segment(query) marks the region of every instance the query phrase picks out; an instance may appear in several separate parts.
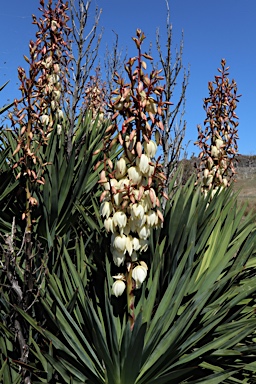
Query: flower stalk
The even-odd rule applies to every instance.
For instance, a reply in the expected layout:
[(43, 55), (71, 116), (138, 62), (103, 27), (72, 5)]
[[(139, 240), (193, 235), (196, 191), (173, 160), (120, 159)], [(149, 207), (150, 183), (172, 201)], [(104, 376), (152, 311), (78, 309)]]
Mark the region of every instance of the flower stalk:
[(226, 67), (226, 62), (223, 58), (221, 61), (221, 68), (217, 69), (221, 75), (215, 76), (215, 81), (208, 84), (209, 93), (209, 97), (204, 100), (204, 107), (207, 116), (204, 122), (205, 127), (204, 131), (199, 124), (198, 129), (198, 141), (195, 143), (200, 147), (201, 151), (199, 155), (200, 161), (198, 169), (198, 181), (202, 180), (202, 192), (206, 197), (211, 189), (211, 198), (220, 190), (229, 186), (235, 173), (234, 164), (236, 160), (236, 155), (238, 151), (237, 141), (238, 137), (237, 131), (238, 123), (238, 117), (235, 111), (240, 95), (237, 95), (237, 86), (234, 80), (230, 82), (228, 78), (229, 72), (229, 67)]
[[(162, 116), (168, 102), (163, 101), (164, 88), (161, 84), (162, 78), (159, 70), (152, 70), (149, 75), (145, 72), (147, 68), (147, 62), (154, 59), (140, 50), (145, 37), (144, 33), (138, 29), (133, 39), (136, 45), (138, 52), (137, 56), (130, 59), (125, 67), (129, 80), (128, 84), (115, 72), (115, 80), (117, 87), (113, 92), (113, 97), (109, 105), (112, 115), (112, 123), (107, 129), (103, 146), (104, 156), (104, 169), (101, 173), (99, 182), (104, 189), (101, 196), (101, 214), (104, 219), (104, 225), (107, 232), (111, 232), (111, 251), (114, 264), (125, 270), (124, 279), (126, 283), (127, 306), (132, 328), (134, 323), (134, 290), (139, 289), (147, 274), (147, 265), (141, 258), (148, 248), (148, 239), (152, 229), (159, 227), (163, 221), (163, 216), (160, 209), (159, 193), (166, 197), (163, 192), (163, 187), (165, 179), (157, 152), (161, 143), (161, 133), (163, 129)], [(119, 159), (114, 163), (110, 160), (108, 153), (117, 142), (123, 150)], [(120, 130), (119, 123), (120, 117), (122, 121)]]

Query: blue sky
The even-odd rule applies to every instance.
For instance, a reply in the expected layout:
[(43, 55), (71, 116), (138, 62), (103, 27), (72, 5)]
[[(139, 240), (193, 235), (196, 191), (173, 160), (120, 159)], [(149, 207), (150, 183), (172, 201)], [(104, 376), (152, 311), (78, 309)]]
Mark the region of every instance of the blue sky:
[[(205, 113), (203, 109), (203, 98), (208, 96), (208, 81), (213, 80), (222, 58), (225, 58), (230, 68), (230, 79), (234, 78), (238, 86), (238, 93), (242, 95), (236, 111), (239, 118), (239, 152), (243, 154), (256, 154), (256, 129), (254, 121), (256, 78), (256, 0), (217, 0), (213, 2), (202, 0), (169, 0), (173, 30), (173, 48), (179, 45), (182, 29), (184, 33), (184, 49), (183, 62), (185, 67), (190, 67), (190, 76), (187, 94), (186, 113), (185, 117), (187, 124), (186, 142), (191, 141), (189, 148), (189, 153), (198, 150), (192, 145), (197, 138), (197, 124), (203, 124)], [(112, 45), (114, 38), (113, 29), (119, 36), (120, 48), (128, 49), (128, 55), (133, 57), (136, 53), (135, 46), (131, 38), (135, 34), (136, 28), (141, 28), (147, 36), (144, 45), (147, 52), (151, 40), (155, 44), (155, 31), (159, 26), (162, 39), (162, 46), (165, 46), (166, 5), (164, 0), (92, 0), (91, 13), (96, 4), (103, 9), (101, 24), (104, 28), (104, 35), (99, 57), (103, 63), (106, 44)], [(0, 93), (0, 106), (20, 96), (17, 83), (17, 66), (24, 66), (24, 60), (22, 56), (28, 52), (28, 42), (35, 37), (36, 28), (31, 23), (31, 14), (39, 14), (37, 9), (39, 5), (39, 0), (9, 0), (4, 2), (0, 10), (0, 32), (2, 37), (0, 51), (0, 85), (10, 79), (9, 85)], [(157, 61), (157, 53), (153, 50), (153, 56)]]

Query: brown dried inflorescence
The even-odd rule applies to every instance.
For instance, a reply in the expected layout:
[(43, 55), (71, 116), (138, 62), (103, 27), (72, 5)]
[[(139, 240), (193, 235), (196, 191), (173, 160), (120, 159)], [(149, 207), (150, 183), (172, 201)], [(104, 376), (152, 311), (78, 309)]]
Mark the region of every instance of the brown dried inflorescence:
[(217, 191), (230, 185), (231, 180), (235, 173), (234, 164), (236, 160), (236, 155), (238, 151), (237, 142), (238, 136), (237, 131), (238, 123), (238, 117), (235, 112), (240, 95), (237, 95), (237, 86), (234, 80), (230, 82), (228, 78), (229, 72), (229, 67), (225, 67), (227, 62), (223, 59), (221, 61), (221, 68), (218, 69), (221, 75), (215, 76), (215, 81), (208, 84), (209, 93), (209, 97), (204, 100), (204, 106), (207, 116), (204, 122), (204, 130), (199, 124), (198, 129), (198, 141), (195, 143), (200, 147), (201, 151), (199, 155), (200, 161), (198, 169), (198, 179), (202, 181), (202, 191), (206, 197), (210, 189), (212, 189), (212, 197)]
[(101, 75), (99, 66), (95, 71), (95, 75), (90, 77), (90, 81), (86, 84), (85, 91), (85, 95), (82, 108), (83, 111), (90, 111), (92, 115), (92, 124), (98, 116), (98, 124), (102, 124), (104, 120), (107, 116), (106, 109), (107, 111), (107, 96), (106, 83), (102, 81)]
[[(62, 95), (65, 91), (67, 82), (67, 76), (69, 57), (68, 37), (70, 30), (67, 25), (68, 18), (67, 13), (67, 5), (63, 4), (62, 0), (58, 0), (56, 6), (52, 8), (52, 0), (49, 0), (47, 7), (44, 9), (44, 1), (40, 0), (42, 16), (39, 20), (33, 15), (33, 24), (37, 25), (38, 29), (36, 41), (30, 41), (29, 48), (29, 57), (23, 56), (29, 65), (28, 75), (23, 67), (18, 67), (18, 76), (21, 83), (20, 89), (22, 93), (22, 99), (16, 102), (16, 106), (13, 112), (9, 116), (18, 135), (18, 143), (13, 155), (18, 154), (19, 158), (14, 165), (14, 168), (21, 167), (17, 177), (25, 176), (30, 178), (30, 182), (44, 183), (44, 180), (40, 172), (42, 168), (41, 160), (38, 156), (38, 151), (42, 145), (47, 145), (49, 135), (55, 126), (60, 134), (62, 120), (64, 117), (61, 105), (62, 99)], [(31, 205), (36, 203), (31, 200)], [(35, 167), (39, 163), (41, 167)]]

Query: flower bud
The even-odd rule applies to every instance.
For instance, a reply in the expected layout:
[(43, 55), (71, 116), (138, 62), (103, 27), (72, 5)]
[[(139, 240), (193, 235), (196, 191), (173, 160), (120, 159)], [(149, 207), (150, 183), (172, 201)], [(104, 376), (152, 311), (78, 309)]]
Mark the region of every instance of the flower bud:
[(159, 145), (161, 141), (161, 136), (158, 130), (155, 132), (155, 136), (156, 144)]
[(57, 124), (57, 135), (60, 135), (62, 132), (62, 126), (59, 124)]
[(57, 110), (57, 115), (59, 120), (62, 120), (64, 117), (63, 111), (60, 109)]
[(222, 183), (223, 186), (226, 187), (228, 186), (228, 180), (225, 178), (223, 178)]

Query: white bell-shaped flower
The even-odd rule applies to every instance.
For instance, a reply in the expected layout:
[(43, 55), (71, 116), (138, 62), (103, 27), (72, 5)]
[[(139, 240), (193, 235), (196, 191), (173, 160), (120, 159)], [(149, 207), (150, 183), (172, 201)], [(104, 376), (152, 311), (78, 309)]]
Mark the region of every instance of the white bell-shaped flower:
[[(136, 285), (136, 288), (140, 288), (141, 284), (143, 283), (147, 276), (147, 267), (145, 262), (143, 265), (138, 265), (133, 269), (132, 273), (132, 277), (135, 281)], [(144, 265), (145, 263), (145, 267)]]
[(115, 249), (119, 252), (121, 252), (125, 253), (126, 249), (126, 239), (127, 239), (125, 235), (118, 235), (114, 234), (113, 236), (112, 234), (112, 244)]
[(141, 245), (140, 246), (140, 242), (138, 238), (134, 237), (133, 236), (132, 244), (134, 251), (138, 251), (139, 250)]
[(101, 216), (108, 218), (109, 218), (110, 214), (112, 213), (113, 207), (111, 202), (105, 201), (101, 204), (100, 209)]
[(114, 264), (118, 266), (119, 267), (124, 264), (125, 260), (125, 256), (124, 252), (120, 252), (113, 248), (111, 249), (112, 253)]
[(129, 255), (131, 256), (133, 251), (132, 236), (128, 235), (130, 236), (127, 236), (126, 241), (126, 249)]
[(126, 172), (126, 162), (124, 158), (121, 158), (117, 161), (116, 166), (116, 170), (115, 175), (117, 179), (119, 179), (125, 176)]
[(221, 148), (223, 144), (223, 140), (221, 139), (216, 139), (215, 143), (217, 148), (217, 149), (221, 149)]
[(155, 211), (150, 210), (147, 214), (146, 216), (147, 218), (147, 222), (148, 226), (153, 227), (157, 225), (158, 223), (158, 217)]
[(147, 225), (143, 225), (142, 227), (137, 229), (137, 232), (140, 238), (140, 239), (145, 240), (149, 237), (150, 233), (150, 230), (148, 226)]
[(119, 227), (119, 229), (121, 229), (125, 227), (127, 223), (127, 217), (125, 213), (121, 211), (118, 211), (114, 213), (113, 218), (114, 225)]
[(211, 156), (214, 158), (218, 157), (219, 153), (219, 148), (218, 150), (216, 146), (211, 146)]
[(155, 157), (155, 155), (157, 151), (157, 145), (154, 141), (150, 140), (147, 144), (147, 142), (144, 142), (144, 148), (146, 153), (149, 158), (151, 158)]
[(150, 165), (149, 167), (149, 162), (150, 160), (148, 156), (144, 154), (142, 154), (138, 161), (138, 165), (140, 170), (142, 173), (142, 174), (147, 175)]
[(143, 207), (142, 204), (140, 204), (134, 203), (136, 204), (132, 204), (131, 209), (131, 215), (133, 218), (137, 218), (142, 219), (144, 216), (145, 212)]
[(41, 119), (41, 123), (44, 124), (48, 125), (49, 124), (49, 120), (50, 120), (48, 115), (44, 114), (45, 115), (42, 115), (40, 119)]
[(113, 234), (115, 227), (113, 222), (113, 218), (110, 217), (104, 220), (104, 225), (107, 232), (112, 232)]
[(113, 294), (117, 297), (121, 296), (125, 290), (126, 289), (126, 285), (124, 281), (120, 279), (118, 279), (113, 283), (112, 290)]
[(140, 184), (142, 177), (142, 175), (140, 169), (137, 167), (130, 167), (128, 170), (128, 174), (130, 181), (134, 184)]
[(123, 198), (123, 194), (119, 192), (118, 192), (114, 194), (114, 201), (116, 205), (116, 206), (120, 206), (122, 202)]

